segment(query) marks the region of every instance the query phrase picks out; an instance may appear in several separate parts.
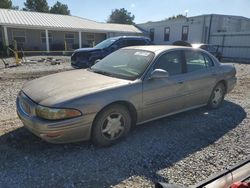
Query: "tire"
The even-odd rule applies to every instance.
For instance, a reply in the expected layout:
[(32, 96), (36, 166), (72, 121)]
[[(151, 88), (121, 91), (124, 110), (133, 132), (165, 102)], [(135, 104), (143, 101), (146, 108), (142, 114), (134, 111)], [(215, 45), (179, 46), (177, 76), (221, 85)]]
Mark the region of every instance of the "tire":
[(224, 84), (220, 82), (220, 83), (217, 84), (214, 88), (212, 92), (208, 103), (208, 107), (212, 109), (215, 109), (220, 107), (224, 99), (225, 95), (226, 89)]
[(132, 121), (131, 116), (128, 110), (125, 106), (117, 104), (115, 104), (109, 106), (100, 112), (95, 119), (95, 120), (93, 124), (92, 135), (92, 141), (95, 145), (100, 146), (109, 146), (115, 143), (126, 135), (129, 131), (131, 127), (131, 123)]

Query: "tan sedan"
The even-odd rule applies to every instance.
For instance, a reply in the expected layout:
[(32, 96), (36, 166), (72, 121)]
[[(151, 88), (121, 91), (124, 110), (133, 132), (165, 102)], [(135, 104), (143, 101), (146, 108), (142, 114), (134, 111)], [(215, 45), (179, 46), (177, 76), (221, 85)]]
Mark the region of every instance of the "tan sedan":
[(217, 108), (222, 104), (225, 94), (231, 91), (236, 83), (236, 72), (234, 66), (227, 64), (220, 64), (217, 59), (210, 54), (203, 50), (186, 47), (168, 46), (138, 46), (123, 48), (113, 53), (103, 59), (90, 68), (59, 73), (36, 79), (25, 84), (17, 97), (17, 112), (25, 127), (35, 134), (48, 142), (59, 143), (72, 142), (91, 139), (96, 145), (106, 146), (112, 144), (126, 135), (129, 131), (132, 125), (142, 123), (192, 109), (207, 105), (212, 108)]

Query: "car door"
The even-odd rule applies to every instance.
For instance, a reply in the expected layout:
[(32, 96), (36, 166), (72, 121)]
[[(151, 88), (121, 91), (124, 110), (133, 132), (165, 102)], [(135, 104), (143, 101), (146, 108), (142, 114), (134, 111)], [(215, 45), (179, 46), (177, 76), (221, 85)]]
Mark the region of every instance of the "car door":
[(183, 81), (185, 82), (188, 90), (186, 91), (188, 92), (185, 98), (185, 104), (184, 108), (189, 108), (194, 106), (206, 104), (211, 94), (212, 90), (215, 85), (216, 81), (216, 76), (217, 72), (213, 62), (211, 58), (206, 54), (200, 51), (190, 50), (186, 50), (184, 51), (185, 57), (185, 76)]
[[(163, 54), (158, 58), (146, 77), (143, 82), (143, 120), (145, 121), (171, 113), (182, 109), (185, 97), (183, 95), (185, 92), (185, 85), (183, 82), (183, 74), (184, 66), (183, 68), (184, 60), (182, 52), (183, 51), (177, 50), (169, 52)], [(156, 69), (162, 69), (168, 71), (170, 77), (158, 79), (150, 79), (151, 72)]]

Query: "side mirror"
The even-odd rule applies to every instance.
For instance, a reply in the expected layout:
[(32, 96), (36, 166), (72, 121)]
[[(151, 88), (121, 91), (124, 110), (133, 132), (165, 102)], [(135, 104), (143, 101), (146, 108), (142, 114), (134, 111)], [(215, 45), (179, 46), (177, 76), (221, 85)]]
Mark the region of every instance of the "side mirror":
[(169, 77), (169, 73), (166, 71), (162, 69), (155, 69), (151, 74), (149, 78), (150, 79), (158, 79), (165, 78)]

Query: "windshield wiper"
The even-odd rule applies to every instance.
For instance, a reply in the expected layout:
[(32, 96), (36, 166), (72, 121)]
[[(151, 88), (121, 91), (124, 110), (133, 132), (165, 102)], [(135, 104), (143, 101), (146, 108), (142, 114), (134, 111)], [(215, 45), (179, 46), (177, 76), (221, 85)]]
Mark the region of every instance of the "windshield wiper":
[(95, 73), (101, 74), (107, 76), (113, 77), (115, 76), (111, 73), (106, 72), (101, 70), (91, 69), (91, 71), (93, 71)]

